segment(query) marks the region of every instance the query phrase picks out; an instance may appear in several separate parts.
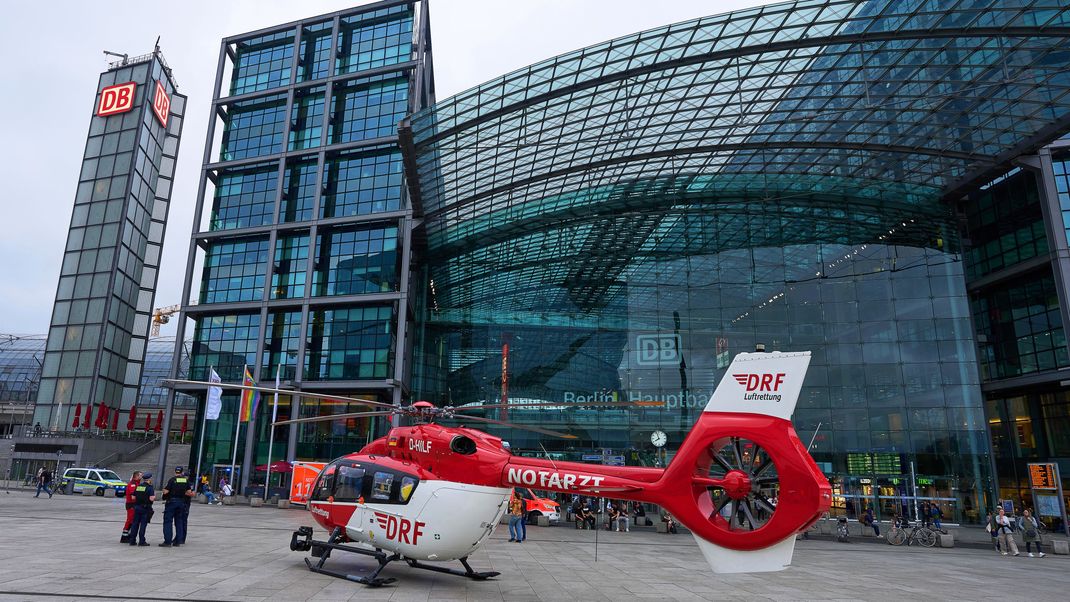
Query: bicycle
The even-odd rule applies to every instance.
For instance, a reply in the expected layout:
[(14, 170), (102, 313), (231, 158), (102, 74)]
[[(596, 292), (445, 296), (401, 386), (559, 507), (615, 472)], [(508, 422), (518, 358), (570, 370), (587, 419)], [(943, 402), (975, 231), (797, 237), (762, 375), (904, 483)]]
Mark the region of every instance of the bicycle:
[[(924, 525), (916, 523), (912, 526), (908, 523), (899, 523), (894, 526), (888, 536), (887, 541), (892, 545), (898, 546), (905, 543), (909, 546), (916, 541), (921, 545), (925, 547), (932, 547), (936, 544), (937, 540), (936, 532)], [(910, 529), (909, 534), (906, 529)]]

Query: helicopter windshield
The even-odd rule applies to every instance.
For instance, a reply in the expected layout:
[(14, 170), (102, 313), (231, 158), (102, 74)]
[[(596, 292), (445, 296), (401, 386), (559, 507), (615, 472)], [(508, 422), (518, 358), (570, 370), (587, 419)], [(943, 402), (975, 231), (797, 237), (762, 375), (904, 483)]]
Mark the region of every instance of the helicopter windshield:
[(352, 460), (339, 460), (325, 467), (318, 480), (312, 494), (312, 501), (327, 501), (357, 503), (365, 502), (379, 504), (407, 504), (419, 483), (419, 478), (398, 470), (371, 463)]

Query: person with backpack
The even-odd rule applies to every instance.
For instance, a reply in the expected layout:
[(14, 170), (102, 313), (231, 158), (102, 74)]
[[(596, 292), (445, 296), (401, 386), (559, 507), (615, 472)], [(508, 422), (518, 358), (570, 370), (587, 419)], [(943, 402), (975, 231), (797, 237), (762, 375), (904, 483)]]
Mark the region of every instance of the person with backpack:
[(1023, 539), (1025, 543), (1029, 557), (1034, 557), (1031, 548), (1032, 544), (1036, 546), (1039, 557), (1042, 558), (1046, 556), (1041, 549), (1041, 539), (1037, 520), (1028, 509), (1024, 509), (1021, 522), (1023, 533)]
[(998, 510), (998, 514), (995, 519), (1000, 539), (1003, 547), (1001, 554), (1005, 556), (1008, 552), (1012, 552), (1014, 556), (1019, 556), (1020, 554), (1014, 539), (1014, 524), (1006, 514), (1005, 509), (1001, 506)]

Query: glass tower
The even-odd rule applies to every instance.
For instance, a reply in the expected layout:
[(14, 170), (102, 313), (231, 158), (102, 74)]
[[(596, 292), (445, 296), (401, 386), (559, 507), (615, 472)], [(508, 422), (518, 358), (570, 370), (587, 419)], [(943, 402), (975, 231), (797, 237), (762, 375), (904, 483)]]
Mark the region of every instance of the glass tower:
[[(429, 30), (424, 2), (388, 0), (227, 38), (222, 44), (193, 234), (178, 341), (191, 329), (190, 378), (205, 381), (213, 368), (225, 382), (238, 383), (245, 366), (260, 384), (273, 385), (275, 380), (297, 389), (395, 403), (406, 397), (408, 329), (413, 314), (409, 272), (413, 219), (404, 177), (397, 128), (403, 118), (433, 101)], [(341, 420), (276, 431), (273, 460), (333, 457), (358, 449), (383, 427), (370, 421)], [(234, 441), (237, 395), (225, 394), (222, 416), (208, 424), (202, 465), (206, 471), (230, 465)], [(266, 464), (272, 399), (264, 397), (254, 422), (239, 435), (238, 463), (248, 466)], [(315, 398), (296, 401), (284, 395), (279, 401), (279, 416), (308, 416), (355, 411), (356, 405)], [(203, 402), (205, 391), (188, 390)]]
[[(74, 411), (104, 402), (111, 409), (125, 410), (136, 404), (145, 354), (186, 100), (177, 90), (174, 78), (158, 49), (150, 54), (113, 63), (99, 78), (49, 332), (33, 420), (46, 428), (63, 430), (72, 426)], [(118, 429), (125, 429), (126, 420), (118, 420)]]

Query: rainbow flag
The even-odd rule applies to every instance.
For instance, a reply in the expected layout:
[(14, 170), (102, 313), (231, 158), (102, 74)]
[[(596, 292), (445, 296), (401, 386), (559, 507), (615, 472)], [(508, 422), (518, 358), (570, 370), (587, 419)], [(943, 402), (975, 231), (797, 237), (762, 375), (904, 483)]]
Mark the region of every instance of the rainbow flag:
[[(260, 395), (259, 391), (247, 390), (242, 390), (240, 401), (239, 414), (239, 422), (249, 422), (255, 414), (259, 403)], [(244, 374), (243, 385), (248, 386), (256, 386), (256, 383), (246, 366)]]

